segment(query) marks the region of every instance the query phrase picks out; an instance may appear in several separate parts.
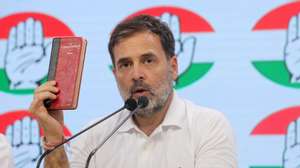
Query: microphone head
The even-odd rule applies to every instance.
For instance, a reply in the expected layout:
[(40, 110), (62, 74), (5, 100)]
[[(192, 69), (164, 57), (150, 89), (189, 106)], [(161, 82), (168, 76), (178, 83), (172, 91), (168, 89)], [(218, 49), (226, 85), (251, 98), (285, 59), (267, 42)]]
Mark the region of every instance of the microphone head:
[(136, 100), (132, 99), (134, 98), (130, 98), (126, 100), (125, 103), (124, 108), (125, 108), (130, 111), (132, 111), (136, 109), (137, 108), (137, 104)]
[(140, 108), (144, 108), (148, 105), (149, 101), (147, 97), (146, 96), (142, 96), (138, 98), (138, 103), (137, 104)]

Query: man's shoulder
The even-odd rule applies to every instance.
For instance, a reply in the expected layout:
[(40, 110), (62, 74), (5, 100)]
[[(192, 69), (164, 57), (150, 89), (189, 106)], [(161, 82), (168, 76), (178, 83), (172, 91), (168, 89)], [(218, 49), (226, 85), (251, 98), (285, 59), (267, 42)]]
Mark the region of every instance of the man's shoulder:
[(217, 125), (224, 125), (228, 126), (230, 125), (228, 120), (224, 114), (224, 113), (220, 111), (213, 108), (208, 107), (199, 105), (191, 101), (186, 99), (182, 99), (186, 107), (186, 114), (190, 127), (193, 128), (197, 127), (198, 128), (202, 128), (213, 127)]
[(221, 112), (215, 109), (198, 105), (188, 100), (184, 100), (186, 105), (187, 110), (187, 116), (190, 130), (196, 135), (203, 137), (213, 135), (213, 136), (220, 135), (224, 135), (228, 136), (233, 142), (233, 131), (230, 123), (226, 116)]
[(187, 110), (188, 115), (192, 115), (197, 118), (199, 117), (203, 119), (206, 118), (215, 118), (224, 117), (224, 114), (220, 111), (216, 109), (209, 107), (199, 105), (191, 101), (186, 99), (181, 99), (185, 102), (186, 108), (186, 112)]

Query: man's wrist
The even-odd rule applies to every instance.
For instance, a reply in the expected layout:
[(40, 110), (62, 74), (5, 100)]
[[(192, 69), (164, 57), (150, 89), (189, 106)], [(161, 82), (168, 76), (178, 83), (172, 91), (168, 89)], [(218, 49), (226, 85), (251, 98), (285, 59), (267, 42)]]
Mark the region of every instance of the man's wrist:
[(41, 144), (44, 149), (47, 150), (51, 150), (53, 149), (58, 145), (64, 142), (65, 140), (64, 136), (62, 136), (60, 140), (53, 140), (49, 141), (44, 135), (42, 138), (41, 136), (41, 143), (43, 144)]

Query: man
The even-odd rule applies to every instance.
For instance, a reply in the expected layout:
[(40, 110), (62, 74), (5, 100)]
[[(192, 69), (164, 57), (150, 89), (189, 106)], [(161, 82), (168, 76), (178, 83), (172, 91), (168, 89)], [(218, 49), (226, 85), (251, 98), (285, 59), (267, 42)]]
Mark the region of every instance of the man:
[[(116, 79), (121, 96), (125, 100), (131, 97), (137, 99), (141, 96), (146, 96), (149, 100), (149, 105), (145, 108), (140, 110), (118, 130), (114, 136), (99, 150), (91, 160), (90, 167), (121, 168), (215, 168), (236, 168), (237, 164), (234, 146), (233, 134), (229, 124), (222, 114), (213, 110), (197, 106), (186, 100), (179, 98), (173, 89), (173, 82), (178, 76), (177, 59), (174, 53), (174, 38), (169, 28), (154, 17), (143, 15), (121, 22), (112, 32), (109, 44), (109, 50), (114, 67), (113, 72)], [(71, 147), (71, 158), (68, 159), (63, 148), (60, 148), (45, 158), (45, 167), (84, 167), (89, 154), (118, 123), (128, 115), (128, 111), (124, 110), (116, 116), (95, 127), (77, 139)], [(61, 111), (47, 111), (42, 103), (44, 99), (55, 99), (58, 92), (55, 81), (50, 81), (36, 89), (33, 101), (29, 111), (36, 116), (45, 133), (44, 146), (51, 147), (63, 140), (63, 116)]]
[(0, 133), (0, 159), (1, 167), (8, 168), (12, 168), (14, 167), (12, 155), (11, 147), (9, 143), (3, 134)]

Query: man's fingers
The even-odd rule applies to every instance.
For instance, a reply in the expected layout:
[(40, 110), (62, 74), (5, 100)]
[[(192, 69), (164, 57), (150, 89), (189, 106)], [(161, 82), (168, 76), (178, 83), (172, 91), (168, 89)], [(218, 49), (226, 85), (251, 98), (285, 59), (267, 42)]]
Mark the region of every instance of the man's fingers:
[(52, 85), (54, 86), (58, 83), (56, 81), (52, 80), (50, 81), (48, 81), (44, 84), (47, 85)]
[(26, 21), (25, 26), (26, 24), (25, 28), (26, 26), (26, 45), (30, 45), (29, 46), (33, 45), (34, 41), (34, 22), (33, 18), (28, 18)]
[(293, 16), (289, 21), (287, 35), (287, 39), (289, 43), (292, 42), (297, 39), (298, 25), (298, 16)]
[(35, 93), (38, 93), (48, 91), (54, 93), (58, 93), (59, 91), (59, 89), (57, 87), (53, 86), (42, 86), (38, 88), (35, 90)]
[(36, 22), (35, 20), (34, 27), (34, 44), (38, 45), (42, 45), (43, 43), (43, 33), (42, 24), (41, 22), (37, 20)]
[(45, 92), (41, 92), (35, 95), (34, 97), (34, 101), (38, 102), (39, 103), (41, 102), (42, 104), (44, 100), (49, 99), (53, 100), (57, 98), (57, 96), (53, 93), (46, 91)]
[(38, 87), (35, 91), (32, 103), (30, 107), (30, 111), (35, 111), (35, 107), (36, 108), (44, 104), (44, 100), (48, 99), (53, 100), (57, 98), (56, 93), (60, 92), (59, 91), (59, 89), (55, 87), (56, 82), (54, 81), (49, 81), (44, 84)]
[(296, 121), (294, 121), (290, 123), (287, 130), (286, 139), (285, 147), (288, 148), (290, 148), (294, 146), (296, 142)]
[(23, 47), (25, 44), (25, 24), (24, 22), (20, 22), (17, 26), (17, 46), (19, 47)]
[(44, 91), (48, 91), (56, 93), (60, 90), (56, 87), (55, 88), (56, 84), (56, 81), (49, 81), (40, 86), (36, 88), (35, 93), (43, 92)]
[(8, 44), (7, 42), (8, 47), (8, 51), (11, 51), (15, 49), (17, 45), (17, 32), (16, 27), (12, 27), (10, 30), (8, 40)]

